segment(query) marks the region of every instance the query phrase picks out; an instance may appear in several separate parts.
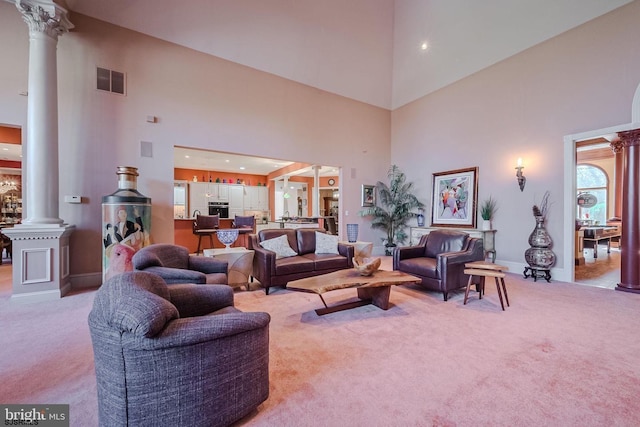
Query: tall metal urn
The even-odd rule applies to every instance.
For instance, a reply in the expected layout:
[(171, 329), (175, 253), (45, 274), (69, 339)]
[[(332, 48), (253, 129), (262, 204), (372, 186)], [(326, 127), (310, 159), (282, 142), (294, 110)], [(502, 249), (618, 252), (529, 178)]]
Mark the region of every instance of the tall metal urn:
[(103, 281), (119, 273), (133, 270), (131, 259), (138, 250), (150, 243), (151, 213), (151, 199), (143, 195), (137, 191), (137, 167), (119, 166), (116, 173), (118, 177), (118, 189), (111, 195), (103, 196), (102, 201), (103, 258)]

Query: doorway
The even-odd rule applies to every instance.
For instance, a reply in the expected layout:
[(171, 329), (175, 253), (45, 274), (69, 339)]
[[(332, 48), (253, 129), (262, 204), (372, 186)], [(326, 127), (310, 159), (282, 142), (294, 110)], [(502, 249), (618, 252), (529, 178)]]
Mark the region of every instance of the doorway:
[(574, 272), (575, 282), (592, 286), (614, 289), (620, 281), (620, 249), (621, 223), (619, 210), (621, 193), (615, 176), (620, 164), (616, 165), (616, 156), (611, 147), (611, 143), (605, 138), (594, 138), (576, 142), (576, 189), (575, 198), (576, 210), (575, 267)]
[[(586, 219), (578, 217), (578, 212), (585, 212), (578, 207), (578, 164), (593, 164), (599, 162), (598, 158), (606, 157), (613, 158), (613, 153), (609, 147), (611, 142), (617, 137), (617, 132), (628, 130), (632, 125), (623, 125), (565, 136), (565, 177), (564, 188), (567, 199), (564, 209), (564, 239), (565, 243), (564, 254), (567, 264), (567, 268), (561, 280), (599, 287), (614, 288), (620, 280), (620, 249), (615, 241), (611, 244), (611, 248), (608, 252), (605, 239), (596, 243), (598, 259), (594, 257), (595, 248), (585, 247), (579, 236), (578, 221)], [(604, 166), (609, 182), (609, 186), (607, 202), (607, 223), (614, 215), (615, 200), (610, 197), (617, 192), (613, 185), (615, 172), (612, 160), (608, 160), (610, 165)], [(585, 273), (583, 265), (589, 263), (596, 265), (589, 273)], [(587, 154), (578, 154), (586, 150)], [(584, 260), (580, 260), (581, 254)]]
[(17, 224), (21, 223), (23, 211), (22, 200), (22, 144), (21, 146), (22, 135), (21, 128), (16, 126), (4, 125), (0, 125), (0, 264), (10, 264), (12, 257), (12, 247), (11, 240), (2, 233), (3, 229), (11, 227)]

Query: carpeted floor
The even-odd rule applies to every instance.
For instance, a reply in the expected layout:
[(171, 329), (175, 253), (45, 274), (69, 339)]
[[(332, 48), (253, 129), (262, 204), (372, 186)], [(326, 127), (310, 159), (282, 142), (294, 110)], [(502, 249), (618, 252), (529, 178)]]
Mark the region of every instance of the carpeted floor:
[[(416, 286), (395, 286), (391, 293), (391, 308), (385, 312), (371, 305), (318, 317), (313, 310), (322, 306), (318, 295), (276, 289), (267, 297), (262, 290), (236, 291), (236, 306), (245, 311), (268, 311), (272, 317), (270, 329), (270, 398), (252, 414), (237, 424), (243, 426), (626, 426), (640, 425), (640, 376), (638, 326), (640, 322), (640, 295), (567, 283), (524, 280), (520, 274), (508, 274), (507, 285), (511, 306), (502, 312), (494, 286), (489, 286), (482, 301), (474, 293), (466, 306), (461, 291), (450, 296), (449, 302)], [(86, 320), (93, 298), (93, 291), (77, 293), (55, 301), (33, 304), (17, 304), (9, 300), (10, 287), (0, 279), (0, 361), (0, 403), (71, 403), (71, 426), (97, 426), (95, 382), (91, 346)], [(355, 296), (355, 290), (348, 289), (325, 294), (329, 303)]]

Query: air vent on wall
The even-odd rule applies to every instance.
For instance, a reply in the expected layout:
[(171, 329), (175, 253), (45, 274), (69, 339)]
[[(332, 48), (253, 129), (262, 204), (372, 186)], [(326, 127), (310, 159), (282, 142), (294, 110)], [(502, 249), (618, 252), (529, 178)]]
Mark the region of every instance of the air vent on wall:
[(99, 67), (97, 67), (97, 89), (123, 95), (125, 94), (125, 74), (121, 72), (111, 70)]

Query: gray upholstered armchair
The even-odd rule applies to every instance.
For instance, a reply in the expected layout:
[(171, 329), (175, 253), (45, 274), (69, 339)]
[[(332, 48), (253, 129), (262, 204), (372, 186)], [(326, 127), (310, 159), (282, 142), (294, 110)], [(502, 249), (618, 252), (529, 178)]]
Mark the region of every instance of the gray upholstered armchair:
[(136, 271), (119, 274), (106, 281), (97, 292), (88, 320), (93, 346), (97, 381), (99, 422), (101, 426), (227, 426), (247, 415), (269, 396), (269, 314), (261, 312), (241, 312), (233, 306), (233, 289), (223, 285), (202, 286), (183, 284), (167, 286), (158, 275)]
[(395, 248), (393, 255), (393, 270), (397, 270), (422, 278), (421, 285), (430, 290), (442, 292), (446, 302), (448, 298), (448, 292), (466, 286), (469, 276), (464, 274), (464, 265), (468, 262), (484, 260), (483, 240), (469, 237), (468, 233), (452, 230), (434, 230), (422, 237), (418, 245), (412, 246)]
[(184, 283), (207, 284), (227, 284), (227, 262), (208, 257), (189, 255), (188, 249), (182, 246), (167, 244), (154, 244), (142, 248), (133, 255), (132, 262), (135, 270), (150, 272), (161, 276), (167, 284)]

